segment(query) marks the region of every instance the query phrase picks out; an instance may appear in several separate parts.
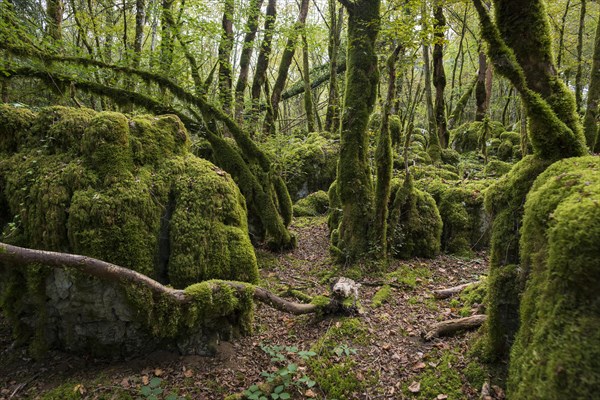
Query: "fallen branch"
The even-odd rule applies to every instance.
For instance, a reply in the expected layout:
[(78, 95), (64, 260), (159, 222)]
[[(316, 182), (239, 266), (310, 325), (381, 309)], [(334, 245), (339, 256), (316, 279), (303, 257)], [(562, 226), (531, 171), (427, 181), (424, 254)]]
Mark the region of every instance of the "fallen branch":
[(424, 335), (424, 339), (428, 341), (438, 337), (446, 336), (450, 336), (459, 331), (473, 329), (477, 328), (483, 324), (488, 316), (481, 314), (463, 318), (444, 321), (436, 324)]
[[(150, 289), (155, 293), (169, 296), (178, 302), (185, 303), (193, 301), (192, 297), (188, 296), (184, 290), (170, 288), (144, 275), (132, 270), (110, 263), (86, 256), (32, 249), (9, 245), (4, 243), (0, 243), (0, 261), (12, 266), (18, 265), (39, 264), (54, 268), (69, 267), (104, 280), (120, 283), (129, 283)], [(253, 295), (255, 300), (266, 304), (278, 310), (296, 315), (315, 313), (321, 311), (323, 307), (311, 304), (306, 304), (291, 302), (278, 296), (260, 287), (254, 287)], [(249, 284), (240, 282), (226, 281), (221, 283), (227, 284), (241, 293), (246, 290)], [(328, 306), (324, 307), (330, 309), (335, 309)], [(338, 300), (331, 300), (337, 304)]]
[(434, 296), (436, 299), (444, 299), (452, 296), (463, 291), (464, 290), (470, 287), (474, 287), (479, 285), (482, 281), (476, 281), (478, 282), (473, 282), (460, 285), (453, 287), (442, 289), (432, 291)]

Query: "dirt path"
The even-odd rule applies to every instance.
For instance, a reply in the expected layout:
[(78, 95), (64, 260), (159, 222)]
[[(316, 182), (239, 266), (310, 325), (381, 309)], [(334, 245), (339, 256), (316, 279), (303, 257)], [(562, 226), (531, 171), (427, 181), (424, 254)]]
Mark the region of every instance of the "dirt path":
[[(478, 364), (471, 361), (468, 348), (473, 332), (425, 343), (420, 334), (430, 325), (440, 320), (460, 317), (459, 313), (467, 313), (459, 299), (433, 300), (431, 290), (477, 280), (487, 269), (486, 255), (480, 254), (469, 261), (446, 255), (430, 260), (395, 261), (373, 279), (391, 283), (388, 299), (380, 292), (385, 301), (377, 308), (372, 305), (373, 296), (382, 287), (363, 285), (360, 292), (363, 314), (352, 318), (319, 319), (313, 316), (289, 316), (259, 304), (256, 310), (255, 334), (232, 342), (221, 342), (216, 357), (181, 356), (159, 351), (137, 359), (116, 363), (112, 363), (54, 352), (42, 361), (31, 360), (22, 349), (11, 349), (9, 331), (5, 319), (0, 319), (0, 400), (26, 398), (67, 399), (71, 398), (108, 399), (150, 398), (148, 392), (154, 384), (164, 390), (159, 398), (221, 399), (268, 380), (268, 374), (280, 374), (276, 382), (285, 383), (279, 397), (333, 399), (441, 399), (477, 398), (484, 376)], [(277, 256), (258, 250), (263, 285), (274, 291), (285, 291), (291, 288), (310, 295), (327, 294), (330, 277), (341, 275), (329, 258), (325, 218), (303, 218), (296, 221), (293, 229), (297, 233), (299, 246), (295, 251)], [(342, 273), (354, 279), (358, 271), (350, 269)]]

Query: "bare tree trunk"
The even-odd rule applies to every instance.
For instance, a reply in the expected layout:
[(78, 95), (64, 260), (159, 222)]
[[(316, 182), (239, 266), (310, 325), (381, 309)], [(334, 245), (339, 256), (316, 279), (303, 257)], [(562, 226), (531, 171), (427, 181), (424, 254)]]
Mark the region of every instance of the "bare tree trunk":
[(231, 57), (233, 46), (234, 37), (233, 36), (233, 24), (234, 0), (225, 0), (222, 22), (222, 34), (218, 52), (219, 66), (218, 78), (219, 86), (219, 95), (222, 107), (225, 112), (229, 113), (231, 109), (232, 72)]
[(240, 57), (240, 70), (235, 89), (235, 112), (237, 121), (241, 121), (243, 109), (244, 109), (244, 93), (247, 85), (250, 66), (250, 62), (252, 57), (254, 42), (258, 28), (258, 21), (263, 0), (251, 0), (249, 7), (249, 13), (246, 25), (246, 33), (244, 38), (243, 47)]
[(274, 134), (276, 129), (275, 124), (278, 118), (278, 110), (282, 92), (286, 83), (290, 66), (294, 55), (298, 36), (305, 23), (309, 5), (309, 0), (302, 0), (297, 21), (287, 41), (278, 70), (277, 78), (271, 92), (270, 106), (267, 110), (264, 123), (264, 132), (268, 134)]

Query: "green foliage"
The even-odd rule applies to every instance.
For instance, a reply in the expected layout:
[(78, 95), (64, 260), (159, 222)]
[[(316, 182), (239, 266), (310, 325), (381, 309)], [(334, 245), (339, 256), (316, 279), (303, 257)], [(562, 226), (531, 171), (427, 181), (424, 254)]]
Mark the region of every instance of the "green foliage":
[(424, 280), (430, 277), (430, 273), (429, 269), (422, 267), (414, 267), (406, 265), (401, 265), (398, 269), (389, 273), (385, 275), (386, 282), (403, 285), (410, 289), (414, 289), (417, 288), (418, 284)]
[(463, 382), (460, 375), (455, 367), (458, 361), (457, 357), (452, 351), (447, 351), (442, 353), (436, 362), (437, 366), (434, 367), (430, 365), (424, 370), (419, 377), (420, 387), (420, 391), (415, 394), (410, 393), (407, 386), (404, 391), (412, 399), (435, 399), (440, 394), (448, 395), (448, 399), (459, 399), (465, 397), (462, 391)]

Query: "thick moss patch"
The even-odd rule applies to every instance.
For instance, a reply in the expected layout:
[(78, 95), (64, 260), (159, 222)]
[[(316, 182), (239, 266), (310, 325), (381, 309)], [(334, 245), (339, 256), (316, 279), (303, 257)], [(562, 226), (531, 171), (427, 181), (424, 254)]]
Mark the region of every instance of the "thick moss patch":
[[(193, 156), (189, 151), (189, 138), (181, 122), (174, 116), (140, 116), (130, 119), (118, 113), (56, 107), (42, 109), (38, 114), (3, 106), (0, 110), (0, 119), (10, 122), (0, 132), (2, 146), (0, 150), (0, 203), (7, 206), (0, 214), (1, 240), (22, 246), (88, 255), (133, 269), (179, 289), (211, 278), (255, 282), (258, 278), (257, 262), (249, 237), (245, 200), (231, 177), (211, 163)], [(155, 335), (172, 337), (182, 326), (203, 324), (204, 314), (195, 317), (175, 304), (138, 289), (129, 288), (127, 292), (134, 305), (146, 310), (144, 319)], [(37, 315), (39, 327), (43, 325), (44, 301), (36, 311), (22, 309), (20, 296), (32, 296), (33, 291), (44, 290), (47, 268), (36, 268), (25, 274), (9, 269), (2, 271), (7, 295), (3, 296), (2, 307), (11, 318), (16, 333), (22, 318), (31, 318), (31, 312)], [(30, 293), (22, 290), (23, 282), (31, 288)], [(240, 309), (237, 305), (230, 311), (236, 315)], [(20, 284), (21, 292), (10, 289)]]
[(527, 198), (524, 215), (521, 243), (524, 272), (527, 282), (520, 309), (521, 323), (511, 355), (508, 390), (511, 398), (534, 399), (595, 398), (600, 381), (600, 301), (597, 294), (600, 287), (600, 212), (600, 159), (596, 157), (569, 158), (555, 163), (539, 176)]

